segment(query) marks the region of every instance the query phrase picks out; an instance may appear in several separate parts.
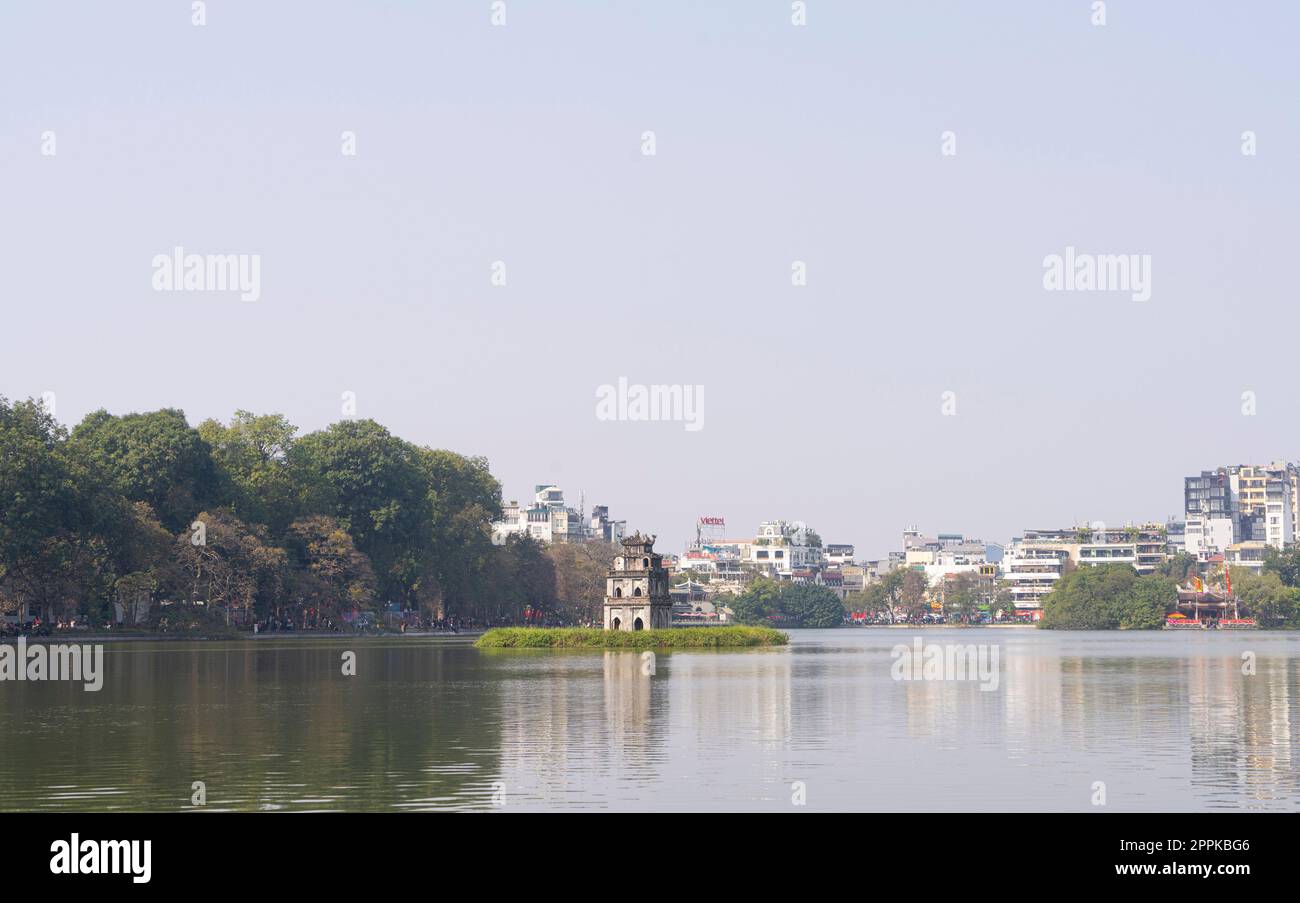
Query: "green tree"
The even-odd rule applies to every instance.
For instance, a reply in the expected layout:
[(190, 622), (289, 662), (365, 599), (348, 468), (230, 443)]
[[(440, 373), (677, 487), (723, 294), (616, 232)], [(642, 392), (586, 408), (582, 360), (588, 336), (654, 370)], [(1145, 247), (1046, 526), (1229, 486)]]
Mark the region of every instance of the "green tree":
[(780, 616), (780, 584), (775, 580), (764, 576), (756, 579), (732, 600), (730, 606), (740, 624), (759, 624), (774, 616)]
[(1300, 548), (1295, 547), (1284, 550), (1268, 547), (1265, 553), (1264, 572), (1276, 574), (1284, 585), (1288, 587), (1295, 587), (1300, 586)]
[(1234, 568), (1232, 574), (1233, 591), (1249, 614), (1254, 616), (1262, 627), (1300, 627), (1300, 593), (1295, 588), (1287, 586), (1278, 572), (1266, 569), (1261, 573), (1254, 573), (1242, 568)]
[(220, 484), (226, 491), (225, 502), (232, 512), (246, 522), (266, 524), (273, 535), (281, 535), (302, 509), (303, 502), (289, 466), (288, 460), (296, 439), (296, 428), (280, 414), (256, 415), (239, 409), (227, 426), (211, 418), (198, 425), (198, 433), (211, 450), (211, 456), (220, 474)]
[(999, 580), (995, 585), (990, 604), (990, 615), (995, 617), (1000, 613), (1004, 619), (1014, 617), (1016, 608), (1016, 600), (1012, 591), (1011, 582), (1006, 580)]
[(911, 622), (918, 621), (932, 612), (928, 597), (929, 582), (923, 572), (909, 568), (894, 572), (899, 574), (898, 580), (897, 605)]
[(944, 607), (946, 618), (957, 623), (969, 624), (978, 618), (980, 605), (984, 600), (979, 577), (971, 573), (960, 573), (944, 587)]
[(1138, 577), (1134, 582), (1129, 600), (1122, 608), (1119, 617), (1119, 626), (1123, 629), (1155, 629), (1163, 626), (1166, 616), (1175, 606), (1177, 599), (1177, 582), (1174, 578), (1160, 574), (1150, 574)]
[(1043, 601), (1043, 617), (1038, 626), (1048, 629), (1096, 630), (1101, 629), (1150, 629), (1163, 625), (1165, 610), (1177, 599), (1173, 579), (1161, 575), (1139, 576), (1131, 566), (1124, 564), (1106, 564), (1080, 568), (1063, 575)]
[(35, 400), (10, 404), (0, 396), (0, 608), (12, 611), (26, 606), (28, 614), (48, 621), (83, 614), (97, 620), (104, 617), (115, 580), (129, 564), (133, 519), (131, 506), (114, 489), (94, 463), (77, 457), (67, 440), (67, 433)]
[(129, 500), (148, 502), (166, 528), (174, 532), (187, 528), (196, 510), (220, 499), (222, 492), (209, 448), (197, 431), (189, 426), (182, 410), (164, 409), (155, 412), (114, 416), (103, 410), (88, 415), (72, 432), (69, 443), (74, 454), (89, 465), (108, 475), (119, 492)]
[(6, 610), (15, 611), (26, 605), (33, 614), (48, 617), (63, 595), (56, 587), (65, 566), (59, 547), (75, 518), (76, 487), (65, 458), (59, 453), (66, 434), (40, 403), (30, 400), (10, 403), (0, 395), (0, 590)]
[(843, 607), (836, 593), (827, 587), (813, 584), (791, 584), (784, 588), (782, 595), (782, 606), (784, 611), (798, 626), (808, 628), (827, 628), (843, 626), (844, 614)]
[(798, 584), (761, 577), (734, 599), (730, 606), (741, 624), (759, 624), (774, 619), (800, 627), (821, 628), (842, 626), (844, 609), (835, 593), (826, 587), (812, 584)]
[(1166, 559), (1159, 567), (1159, 573), (1173, 579), (1178, 583), (1186, 581), (1190, 575), (1194, 575), (1199, 567), (1195, 556), (1185, 552), (1181, 552)]
[(394, 436), (372, 420), (343, 421), (300, 438), (288, 453), (291, 466), (308, 510), (336, 517), (371, 561), (376, 573), (380, 602), (395, 601), (432, 608), (440, 601), (432, 572), (432, 526), (428, 503), (428, 484), (421, 467), (416, 447)]
[[(416, 453), (425, 493), (426, 512), (429, 519), (429, 572), (437, 596), (447, 611), (465, 616), (495, 604), (495, 599), (485, 596), (483, 575), (495, 566), (491, 540), (491, 521), (501, 513), (501, 484), (491, 475), (486, 458), (462, 456), (450, 451), (419, 448)], [(526, 557), (530, 567), (546, 570), (532, 550), (517, 549), (517, 554)], [(522, 568), (525, 557), (514, 562)]]

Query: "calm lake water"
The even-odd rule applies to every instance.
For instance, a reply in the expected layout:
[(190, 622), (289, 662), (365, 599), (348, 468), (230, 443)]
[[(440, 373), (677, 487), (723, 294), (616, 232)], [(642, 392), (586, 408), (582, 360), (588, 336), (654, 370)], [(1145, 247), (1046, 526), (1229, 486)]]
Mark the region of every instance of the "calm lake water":
[[(1024, 629), (881, 629), (794, 631), (789, 648), (659, 653), (650, 677), (638, 652), (479, 651), (460, 639), (264, 639), (239, 642), (107, 643), (104, 688), (95, 694), (77, 684), (0, 682), (0, 810), (189, 810), (193, 781), (205, 781), (209, 810), (494, 810), (566, 809), (641, 810), (793, 810), (793, 782), (803, 782), (807, 810), (1093, 810), (1094, 782), (1105, 782), (1106, 810), (1300, 810), (1300, 633), (1060, 633)], [(996, 691), (968, 681), (895, 681), (891, 649), (916, 637), (938, 644), (975, 643), (997, 646), (1001, 669)], [(343, 651), (356, 652), (357, 676), (341, 675)], [(1242, 674), (1242, 652), (1254, 652), (1254, 675)]]

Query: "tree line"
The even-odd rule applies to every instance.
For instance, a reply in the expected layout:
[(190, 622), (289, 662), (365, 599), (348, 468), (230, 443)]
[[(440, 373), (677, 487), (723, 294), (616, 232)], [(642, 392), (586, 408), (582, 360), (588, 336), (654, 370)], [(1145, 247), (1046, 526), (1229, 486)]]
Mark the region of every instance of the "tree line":
[(23, 610), (50, 623), (78, 617), (100, 624), (113, 618), (115, 602), (127, 610), (149, 601), (154, 612), (178, 602), (171, 615), (206, 610), (251, 619), (332, 620), (392, 603), (428, 617), (482, 623), (520, 622), (529, 609), (559, 622), (579, 623), (597, 616), (612, 548), (545, 548), (525, 536), (493, 544), (489, 525), (501, 509), (501, 488), (484, 459), (421, 446), (399, 438), (372, 420), (346, 420), (303, 435), (281, 415), (237, 411), (228, 424), (209, 419), (193, 427), (177, 408), (120, 415), (96, 410), (69, 431), (38, 402), (0, 399), (0, 613)]
[[(1166, 615), (1175, 609), (1178, 585), (1200, 570), (1194, 557), (1183, 553), (1168, 560), (1157, 572), (1140, 576), (1129, 564), (1109, 564), (1067, 571), (1043, 600), (1042, 627), (1064, 629), (1154, 629), (1164, 626)], [(1243, 615), (1253, 616), (1261, 627), (1300, 629), (1300, 551), (1294, 548), (1285, 550), (1269, 549), (1262, 568), (1231, 567), (1232, 595), (1237, 599)]]

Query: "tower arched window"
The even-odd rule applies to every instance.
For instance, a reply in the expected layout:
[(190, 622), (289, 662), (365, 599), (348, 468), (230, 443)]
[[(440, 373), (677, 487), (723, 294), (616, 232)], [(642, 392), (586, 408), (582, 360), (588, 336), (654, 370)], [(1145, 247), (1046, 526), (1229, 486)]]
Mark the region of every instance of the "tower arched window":
[(642, 595), (641, 587), (637, 586), (634, 590), (634, 596), (639, 597)]
[(614, 594), (616, 598), (621, 598), (623, 594), (622, 587), (616, 587)]

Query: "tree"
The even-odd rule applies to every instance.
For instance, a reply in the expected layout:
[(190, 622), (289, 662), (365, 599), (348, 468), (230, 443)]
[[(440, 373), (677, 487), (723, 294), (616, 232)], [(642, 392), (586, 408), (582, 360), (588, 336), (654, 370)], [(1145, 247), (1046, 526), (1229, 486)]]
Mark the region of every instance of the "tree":
[(731, 608), (741, 624), (759, 624), (774, 620), (800, 627), (818, 628), (837, 627), (843, 624), (844, 609), (835, 593), (826, 587), (812, 584), (798, 584), (763, 578), (757, 580), (731, 602)]
[(50, 557), (50, 543), (63, 534), (67, 527), (69, 511), (74, 502), (74, 487), (64, 461), (57, 452), (65, 434), (40, 403), (32, 401), (10, 403), (0, 395), (0, 588), (7, 610), (17, 610), (25, 603), (39, 610), (48, 603), (46, 585), (58, 572), (58, 563)]
[(780, 605), (780, 585), (778, 581), (765, 577), (760, 577), (752, 582), (745, 590), (734, 598), (730, 606), (740, 624), (761, 624), (774, 617), (781, 617), (782, 613)]
[(491, 542), (491, 521), (501, 513), (501, 484), (491, 475), (486, 458), (463, 456), (450, 451), (418, 448), (416, 454), (425, 489), (426, 510), (429, 521), (431, 574), (445, 609), (453, 614), (471, 615), (482, 605), (492, 606), (494, 600), (484, 596), (484, 575), (494, 559)]
[(207, 445), (197, 431), (189, 426), (182, 410), (164, 409), (155, 412), (114, 416), (103, 410), (90, 414), (73, 430), (69, 442), (74, 454), (109, 477), (119, 492), (129, 500), (148, 502), (165, 527), (174, 532), (187, 528), (196, 510), (220, 499), (222, 491), (218, 484), (218, 472)]
[(544, 552), (553, 565), (555, 577), (555, 595), (560, 616), (566, 623), (587, 624), (600, 624), (603, 616), (602, 609), (606, 586), (606, 575), (619, 551), (617, 545), (604, 543), (568, 543), (549, 546)]
[(432, 609), (440, 600), (431, 567), (433, 538), (428, 500), (428, 482), (422, 471), (415, 446), (400, 439), (372, 420), (336, 422), (326, 429), (302, 436), (290, 450), (289, 461), (308, 510), (336, 517), (374, 566), (381, 601), (394, 600)]
[(945, 585), (944, 592), (944, 609), (947, 618), (960, 623), (969, 624), (978, 617), (980, 604), (983, 599), (979, 576), (966, 572), (959, 574)]
[[(876, 618), (882, 618), (892, 624), (903, 607), (904, 584), (908, 584), (908, 599), (914, 598), (918, 587), (916, 577), (908, 578), (907, 574), (915, 572), (900, 568), (887, 573), (878, 580), (867, 584), (861, 592), (847, 594), (843, 604), (847, 611), (863, 611)], [(925, 587), (921, 585), (920, 594), (923, 599)]]
[(527, 535), (509, 536), (503, 545), (493, 546), (488, 571), (489, 578), (484, 582), (488, 595), (477, 604), (471, 613), (488, 622), (520, 621), (526, 609), (546, 613), (554, 613), (561, 608), (557, 596), (557, 568), (553, 559), (537, 540)]
[(1294, 547), (1283, 551), (1269, 546), (1265, 551), (1264, 572), (1276, 574), (1284, 585), (1288, 587), (1295, 587), (1300, 586), (1300, 548)]
[(1177, 583), (1174, 578), (1160, 574), (1151, 574), (1138, 577), (1134, 582), (1130, 597), (1118, 616), (1120, 629), (1153, 629), (1162, 627), (1168, 613), (1177, 602)]
[(176, 556), (188, 584), (188, 601), (224, 611), (227, 624), (234, 610), (267, 618), (287, 599), (284, 593), (287, 562), (286, 550), (268, 544), (265, 527), (246, 524), (227, 511), (199, 512), (195, 520), (203, 525), (201, 533), (182, 532), (175, 540)]
[(783, 587), (782, 600), (783, 610), (798, 626), (808, 628), (829, 628), (842, 626), (844, 619), (843, 608), (837, 595), (829, 588), (814, 584), (789, 584)]
[(928, 580), (923, 572), (908, 568), (894, 573), (899, 573), (898, 583), (897, 604), (910, 621), (915, 622), (932, 612), (927, 595), (929, 587)]
[(990, 603), (990, 615), (995, 617), (1000, 614), (1004, 618), (1014, 617), (1016, 609), (1016, 601), (1012, 589), (1011, 582), (1006, 580), (998, 580), (995, 586)]
[(314, 609), (317, 622), (322, 618), (339, 619), (344, 613), (372, 608), (376, 589), (376, 579), (369, 559), (356, 548), (351, 537), (334, 518), (322, 515), (312, 515), (294, 521), (288, 530), (289, 554), (295, 564), (294, 597), (299, 603)]
[(1185, 552), (1181, 552), (1166, 559), (1159, 567), (1159, 573), (1172, 579), (1179, 583), (1186, 581), (1190, 575), (1194, 575), (1199, 567), (1195, 556)]
[(1245, 569), (1234, 569), (1232, 576), (1233, 590), (1240, 601), (1261, 625), (1272, 627), (1300, 627), (1300, 591), (1286, 585), (1277, 571), (1266, 569), (1261, 573), (1252, 573)]
[(226, 426), (212, 418), (198, 425), (198, 433), (211, 450), (211, 456), (220, 474), (220, 483), (226, 494), (224, 501), (231, 511), (246, 522), (266, 524), (274, 535), (280, 535), (303, 507), (288, 461), (296, 436), (296, 428), (280, 414), (256, 415), (240, 409)]
[(129, 542), (132, 513), (128, 502), (113, 490), (98, 467), (71, 454), (65, 430), (57, 424), (40, 403), (31, 400), (10, 405), (0, 397), (0, 599), (5, 609), (16, 610), (26, 604), (29, 614), (49, 621), (82, 614), (102, 618)]
[(1095, 630), (1100, 629), (1151, 629), (1162, 625), (1169, 605), (1176, 601), (1176, 588), (1173, 580), (1160, 574), (1139, 577), (1135, 569), (1126, 564), (1107, 564), (1080, 568), (1062, 576), (1043, 600), (1043, 617), (1038, 626), (1049, 629)]
[[(319, 611), (340, 611), (362, 600), (392, 601), (459, 618), (515, 618), (526, 609), (555, 610), (555, 564), (534, 541), (493, 547), (489, 524), (500, 513), (500, 486), (483, 459), (413, 445), (371, 421), (348, 421), (300, 438), (284, 416), (237, 411), (227, 425), (210, 419), (193, 430), (178, 409), (115, 416), (102, 410), (89, 415), (69, 434), (35, 401), (11, 403), (0, 397), (0, 611), (25, 610), (50, 621), (73, 613), (108, 619), (114, 602), (126, 599), (138, 610), (154, 599), (191, 599), (266, 616), (296, 599)], [(205, 541), (190, 531), (195, 520), (204, 520)]]

